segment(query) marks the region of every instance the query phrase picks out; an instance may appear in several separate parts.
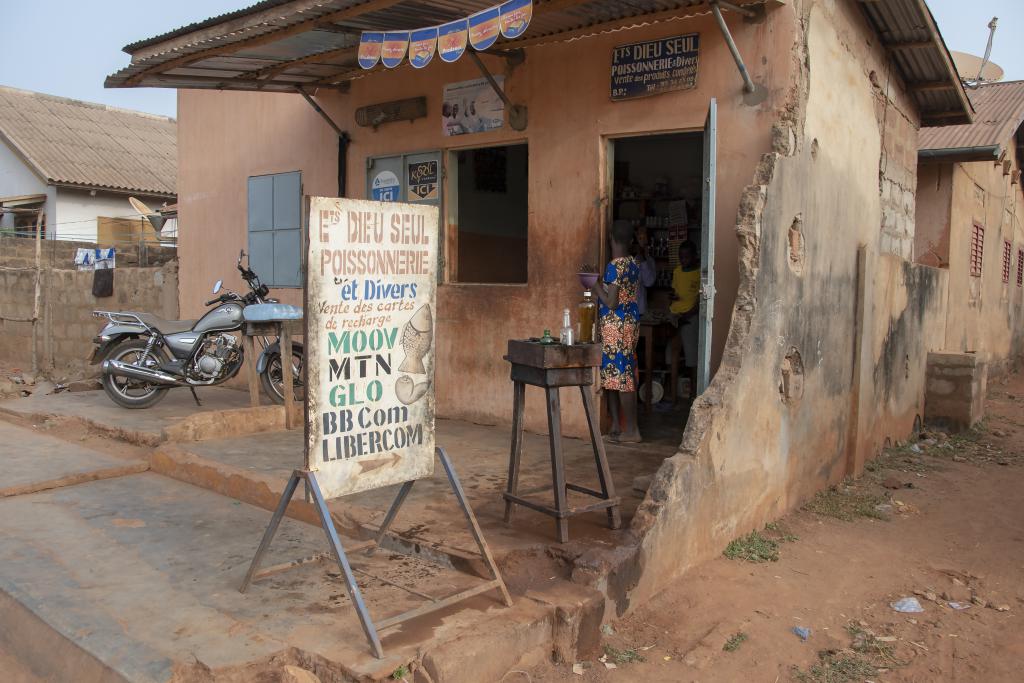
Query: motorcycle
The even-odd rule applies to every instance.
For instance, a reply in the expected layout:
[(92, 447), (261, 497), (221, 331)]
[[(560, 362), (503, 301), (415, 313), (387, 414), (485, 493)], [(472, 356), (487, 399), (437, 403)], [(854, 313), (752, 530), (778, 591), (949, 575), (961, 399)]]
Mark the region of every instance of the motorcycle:
[[(206, 306), (215, 306), (197, 320), (166, 320), (153, 314), (137, 312), (94, 311), (94, 316), (104, 318), (108, 321), (93, 340), (95, 347), (90, 360), (92, 364), (101, 363), (103, 388), (109, 397), (120, 406), (135, 409), (148, 408), (162, 400), (171, 387), (188, 387), (197, 403), (196, 387), (219, 385), (236, 376), (244, 362), (244, 350), (234, 333), (242, 329), (245, 307), (258, 304), (277, 304), (276, 300), (269, 297), (269, 290), (248, 265), (241, 265), (245, 254), (243, 249), (236, 265), (250, 291), (244, 295), (228, 290), (222, 291), (223, 281), (217, 280), (212, 291), (217, 297), (206, 302)], [(257, 336), (262, 351), (256, 366), (264, 392), (277, 404), (283, 403), (282, 363), (279, 341)], [(293, 353), (289, 369), (293, 372), (293, 385), (297, 394), (303, 392), (302, 377), (303, 348), (301, 344), (293, 342)]]

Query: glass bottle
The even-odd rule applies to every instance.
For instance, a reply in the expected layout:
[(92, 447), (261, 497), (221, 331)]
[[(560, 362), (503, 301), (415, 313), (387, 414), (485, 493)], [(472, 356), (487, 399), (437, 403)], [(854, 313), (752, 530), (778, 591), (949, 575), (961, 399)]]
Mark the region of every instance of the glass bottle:
[(597, 313), (597, 307), (595, 303), (592, 299), (592, 292), (585, 289), (582, 301), (577, 306), (578, 329), (576, 342), (581, 344), (588, 343), (594, 343), (595, 335), (595, 328)]
[(573, 342), (574, 331), (571, 323), (570, 310), (567, 308), (563, 310), (563, 318), (560, 336), (560, 342), (562, 345), (571, 346)]
[(548, 345), (556, 343), (554, 338), (551, 335), (549, 329), (545, 329), (543, 336), (539, 340), (540, 344)]

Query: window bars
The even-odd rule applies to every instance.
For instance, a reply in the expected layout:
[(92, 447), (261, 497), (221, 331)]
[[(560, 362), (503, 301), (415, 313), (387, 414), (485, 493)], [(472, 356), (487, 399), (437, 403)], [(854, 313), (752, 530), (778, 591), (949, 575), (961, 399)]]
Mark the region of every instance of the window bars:
[(973, 277), (981, 277), (982, 273), (983, 265), (984, 235), (984, 227), (974, 222), (971, 240), (970, 255), (970, 275)]

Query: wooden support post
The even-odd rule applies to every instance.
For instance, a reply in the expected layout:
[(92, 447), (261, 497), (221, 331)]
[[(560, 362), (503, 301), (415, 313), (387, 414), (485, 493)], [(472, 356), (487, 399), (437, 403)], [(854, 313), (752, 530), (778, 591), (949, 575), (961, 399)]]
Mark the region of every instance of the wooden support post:
[(248, 387), (250, 395), (250, 405), (253, 407), (259, 407), (260, 403), (259, 395), (260, 391), (257, 367), (257, 358), (255, 352), (253, 337), (248, 334), (242, 334), (242, 340), (247, 368)]
[[(525, 386), (524, 382), (514, 381), (512, 442), (510, 452), (509, 470), (507, 486), (507, 492), (513, 496), (517, 496), (521, 461), (523, 434), (523, 422), (525, 406)], [(504, 521), (510, 524), (513, 518), (515, 508), (512, 500), (506, 499)]]
[(31, 332), (32, 338), (31, 361), (33, 374), (38, 374), (39, 370), (38, 351), (38, 328), (40, 313), (41, 287), (41, 238), (42, 220), (44, 215), (43, 208), (39, 208), (37, 215), (35, 241), (35, 285)]
[(291, 327), (289, 322), (282, 322), (280, 326), (280, 359), (282, 378), (282, 389), (285, 411), (285, 425), (288, 430), (294, 429), (296, 421), (294, 399), (294, 384), (292, 370), (292, 357), (293, 349)]

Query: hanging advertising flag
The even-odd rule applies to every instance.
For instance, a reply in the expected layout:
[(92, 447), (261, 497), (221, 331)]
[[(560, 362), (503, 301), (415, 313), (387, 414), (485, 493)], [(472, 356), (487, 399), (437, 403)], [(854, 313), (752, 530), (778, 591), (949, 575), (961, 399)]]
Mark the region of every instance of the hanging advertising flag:
[(377, 63), (381, 56), (384, 34), (380, 32), (362, 32), (358, 52), (358, 63), (364, 69), (372, 69)]
[(467, 19), (463, 19), (443, 25), (438, 28), (438, 53), (441, 59), (446, 62), (455, 62), (464, 54), (468, 41), (468, 23)]
[(381, 62), (388, 68), (394, 68), (400, 65), (406, 55), (409, 45), (409, 32), (404, 31), (402, 32), (388, 32), (384, 33), (381, 55)]
[(475, 50), (482, 51), (488, 49), (495, 43), (500, 34), (500, 7), (496, 6), (477, 13), (468, 18), (469, 32), (469, 42)]
[(533, 11), (532, 0), (509, 0), (500, 6), (500, 31), (503, 36), (510, 39), (519, 37), (525, 32), (532, 18)]
[(430, 28), (417, 30), (410, 33), (410, 38), (408, 51), (410, 64), (415, 68), (423, 68), (431, 61), (434, 55), (436, 47), (438, 35), (438, 30), (436, 26)]

